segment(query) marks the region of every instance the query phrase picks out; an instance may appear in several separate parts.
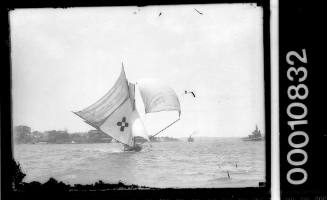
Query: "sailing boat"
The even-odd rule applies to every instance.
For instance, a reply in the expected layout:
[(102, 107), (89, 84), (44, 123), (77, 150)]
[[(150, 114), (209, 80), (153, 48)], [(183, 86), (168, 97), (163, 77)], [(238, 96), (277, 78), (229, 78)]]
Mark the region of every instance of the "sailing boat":
[[(124, 151), (139, 151), (143, 148), (141, 145), (149, 140), (149, 135), (146, 130), (144, 123), (136, 107), (136, 100), (135, 96), (136, 88), (136, 84), (132, 83), (127, 80), (123, 64), (120, 75), (120, 76), (111, 89), (100, 99), (91, 105), (80, 111), (74, 113), (81, 118), (88, 124), (100, 131), (110, 136), (124, 146)], [(180, 119), (181, 112), (179, 99), (173, 89), (159, 81), (154, 80), (136, 83), (142, 99), (138, 100), (143, 102), (145, 110), (145, 114), (164, 111), (178, 111), (178, 119), (177, 119), (154, 135), (150, 136), (151, 138), (165, 130)]]

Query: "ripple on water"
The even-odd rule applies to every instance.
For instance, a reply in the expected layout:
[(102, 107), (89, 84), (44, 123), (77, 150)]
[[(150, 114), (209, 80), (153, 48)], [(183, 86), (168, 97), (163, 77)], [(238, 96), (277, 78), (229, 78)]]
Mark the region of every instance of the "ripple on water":
[[(231, 139), (227, 140), (221, 139), (211, 141), (201, 141), (192, 143), (180, 142), (152, 143), (151, 147), (144, 148), (141, 152), (122, 152), (122, 147), (118, 144), (98, 144), (32, 145), (14, 146), (15, 150), (15, 157), (21, 164), (22, 168), (27, 174), (26, 180), (37, 181), (41, 181), (52, 176), (55, 178), (74, 183), (90, 184), (99, 179), (113, 181), (123, 180), (130, 184), (137, 184), (155, 187), (231, 187), (236, 186), (245, 187), (258, 185), (258, 181), (264, 181), (265, 175), (265, 161), (264, 157), (265, 153), (263, 144), (258, 143), (254, 143), (250, 145), (237, 139)], [(229, 171), (231, 179), (228, 179), (226, 171)]]

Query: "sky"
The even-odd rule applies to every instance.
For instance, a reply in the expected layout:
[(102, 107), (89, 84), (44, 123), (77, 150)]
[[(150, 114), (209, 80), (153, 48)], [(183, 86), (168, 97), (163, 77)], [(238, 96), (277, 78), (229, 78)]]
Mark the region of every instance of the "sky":
[[(12, 77), (13, 125), (28, 125), (34, 130), (43, 131), (57, 129), (72, 132), (88, 131), (92, 128), (71, 112), (78, 111), (92, 104), (104, 95), (118, 79), (123, 62), (127, 78), (131, 83), (146, 78), (159, 79), (172, 87), (178, 95), (181, 105), (182, 119), (159, 136), (186, 137), (196, 130), (196, 136), (217, 137), (244, 137), (252, 133), (257, 123), (259, 129), (264, 130), (264, 82), (263, 59), (262, 8), (252, 4), (213, 4), (211, 5), (192, 5), (129, 7), (67, 8), (17, 9), (10, 12), (11, 53)], [(176, 120), (178, 115), (172, 112), (142, 115), (145, 125), (150, 133), (160, 130), (164, 125)], [(196, 95), (195, 99), (189, 94), (185, 96), (184, 90), (193, 91)]]

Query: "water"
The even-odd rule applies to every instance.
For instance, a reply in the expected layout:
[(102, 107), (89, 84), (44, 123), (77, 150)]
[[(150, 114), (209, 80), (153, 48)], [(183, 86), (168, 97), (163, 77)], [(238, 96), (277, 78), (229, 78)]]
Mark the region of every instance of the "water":
[[(139, 152), (122, 152), (122, 148), (120, 144), (114, 143), (90, 144), (28, 144), (14, 145), (14, 157), (21, 165), (23, 172), (27, 174), (24, 180), (26, 182), (37, 181), (44, 183), (51, 177), (69, 184), (81, 183), (82, 184), (90, 184), (102, 179), (105, 183), (115, 183), (121, 181), (127, 184), (134, 184), (146, 186), (163, 188), (168, 187), (186, 188), (193, 187), (217, 188), (226, 187), (258, 187), (258, 183), (265, 180), (265, 141), (249, 142), (245, 142), (238, 138), (225, 138), (205, 139), (195, 138), (194, 143), (182, 142), (169, 142), (153, 143)], [(227, 171), (229, 172), (230, 178), (228, 178)]]

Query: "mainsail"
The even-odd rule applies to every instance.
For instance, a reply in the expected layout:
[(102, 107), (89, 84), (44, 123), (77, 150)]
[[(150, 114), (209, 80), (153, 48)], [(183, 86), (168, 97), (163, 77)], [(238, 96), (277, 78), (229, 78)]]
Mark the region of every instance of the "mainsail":
[(78, 112), (75, 113), (82, 118), (90, 124), (95, 127), (99, 127), (104, 123), (105, 119), (109, 116), (117, 109), (128, 99), (129, 99), (129, 89), (128, 84), (125, 73), (124, 69), (123, 67), (120, 75), (118, 79), (112, 88), (99, 100), (93, 104), (86, 108)]
[[(135, 84), (128, 82), (123, 66), (121, 73), (114, 85), (102, 98), (93, 104), (82, 110), (74, 113), (83, 119), (87, 123), (93, 127), (109, 135), (118, 141), (126, 145), (131, 146), (135, 145), (134, 137), (141, 137), (147, 140), (149, 140), (147, 132), (142, 120), (135, 106)], [(178, 111), (180, 118), (180, 112), (181, 112), (179, 100), (173, 89), (158, 81), (142, 81), (138, 86), (145, 108), (146, 113), (165, 111)], [(172, 123), (165, 128), (163, 130), (172, 125)]]
[(130, 88), (123, 67), (121, 73), (118, 79), (112, 88), (108, 91), (106, 95), (96, 102), (88, 107), (80, 111), (75, 113), (83, 119), (85, 120), (85, 122), (109, 135), (118, 141), (124, 144), (131, 146), (133, 145), (133, 139), (131, 125), (133, 122), (131, 117), (133, 110), (133, 105), (130, 96)]

